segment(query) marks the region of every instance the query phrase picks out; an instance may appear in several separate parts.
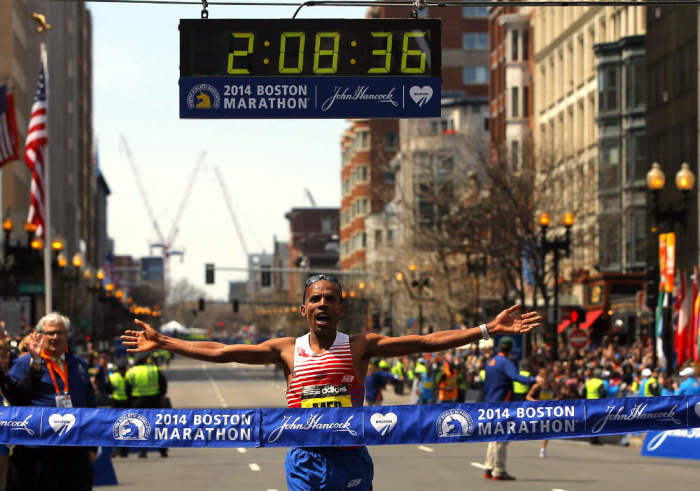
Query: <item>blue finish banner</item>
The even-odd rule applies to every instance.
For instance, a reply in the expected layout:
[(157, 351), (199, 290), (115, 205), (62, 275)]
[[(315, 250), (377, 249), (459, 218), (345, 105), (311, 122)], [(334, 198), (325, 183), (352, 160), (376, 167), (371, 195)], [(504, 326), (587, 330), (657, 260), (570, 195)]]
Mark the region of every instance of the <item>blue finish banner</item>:
[(694, 428), (692, 429), (681, 429), (662, 431), (656, 431), (647, 433), (642, 446), (641, 456), (660, 457), (686, 459), (693, 459), (700, 460), (700, 428)]
[[(116, 409), (9, 407), (0, 408), (0, 443), (31, 445), (110, 446), (129, 447), (241, 447), (334, 446), (443, 443), (530, 440), (595, 436), (656, 430), (673, 432), (668, 436), (680, 436), (683, 431), (700, 427), (700, 396), (661, 397), (495, 403), (450, 404), (298, 409)], [(698, 429), (689, 433), (697, 436)]]
[(294, 118), (406, 118), (441, 117), (441, 79), (437, 77), (252, 77), (245, 78), (224, 77), (184, 77), (179, 79), (180, 118), (230, 119), (247, 118)]

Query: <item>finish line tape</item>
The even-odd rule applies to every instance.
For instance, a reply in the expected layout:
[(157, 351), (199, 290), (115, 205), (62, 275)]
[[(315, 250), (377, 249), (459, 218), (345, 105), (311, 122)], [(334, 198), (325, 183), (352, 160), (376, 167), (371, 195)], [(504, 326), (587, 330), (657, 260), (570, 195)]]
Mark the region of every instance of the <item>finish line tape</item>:
[(497, 403), (480, 403), (297, 409), (113, 409), (26, 407), (0, 407), (0, 443), (28, 445), (152, 447), (248, 447), (331, 446), (458, 443), (587, 437), (658, 430), (680, 430), (700, 427), (700, 396), (672, 396), (601, 399)]

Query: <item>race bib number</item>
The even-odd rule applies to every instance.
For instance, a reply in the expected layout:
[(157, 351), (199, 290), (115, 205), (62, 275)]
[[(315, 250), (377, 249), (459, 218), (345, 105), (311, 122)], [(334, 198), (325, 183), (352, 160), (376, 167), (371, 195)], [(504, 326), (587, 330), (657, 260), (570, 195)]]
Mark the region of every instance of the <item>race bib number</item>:
[(317, 385), (302, 387), (302, 399), (301, 406), (303, 408), (338, 407), (351, 407), (352, 403), (349, 388), (345, 385), (335, 385), (327, 384), (325, 385)]
[(55, 397), (56, 403), (56, 407), (71, 408), (73, 407), (72, 404), (71, 398), (69, 394), (57, 394)]

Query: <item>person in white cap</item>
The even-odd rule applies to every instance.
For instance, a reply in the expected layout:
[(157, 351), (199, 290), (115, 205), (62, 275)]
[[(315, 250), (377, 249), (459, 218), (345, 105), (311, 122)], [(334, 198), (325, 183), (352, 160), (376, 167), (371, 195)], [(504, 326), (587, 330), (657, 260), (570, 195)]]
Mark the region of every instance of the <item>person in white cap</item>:
[(649, 378), (650, 376), (651, 378), (652, 373), (651, 369), (647, 368), (644, 368), (641, 373), (641, 379), (639, 383), (638, 396), (642, 397), (645, 396), (645, 386)]
[(680, 376), (684, 378), (683, 382), (680, 383), (675, 390), (674, 395), (700, 395), (700, 383), (695, 377), (695, 370), (692, 366), (688, 366), (680, 371)]

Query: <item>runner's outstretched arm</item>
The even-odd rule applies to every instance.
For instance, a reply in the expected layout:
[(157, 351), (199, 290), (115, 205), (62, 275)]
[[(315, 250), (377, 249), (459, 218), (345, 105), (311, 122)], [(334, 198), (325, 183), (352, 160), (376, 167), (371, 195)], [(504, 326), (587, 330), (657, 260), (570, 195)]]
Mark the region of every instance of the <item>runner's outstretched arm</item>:
[[(415, 353), (428, 352), (438, 352), (458, 347), (478, 340), (482, 338), (482, 333), (480, 327), (440, 331), (425, 335), (412, 335), (396, 337), (391, 337), (375, 334), (367, 334), (367, 348), (365, 352), (365, 357), (385, 357), (398, 356)], [(516, 335), (525, 333), (541, 325), (543, 318), (536, 312), (530, 312), (520, 315), (515, 312), (521, 307), (516, 304), (500, 313), (495, 319), (487, 324), (487, 328), (490, 335), (509, 334)]]
[(222, 343), (199, 341), (187, 341), (167, 336), (159, 333), (149, 325), (135, 318), (134, 322), (144, 329), (142, 331), (128, 330), (121, 336), (122, 343), (128, 347), (127, 352), (148, 352), (158, 349), (163, 349), (192, 358), (200, 360), (221, 363), (234, 362), (252, 364), (261, 364), (276, 363), (281, 361), (281, 352), (284, 345), (289, 342), (289, 338), (281, 338), (270, 340), (257, 345), (227, 345)]

